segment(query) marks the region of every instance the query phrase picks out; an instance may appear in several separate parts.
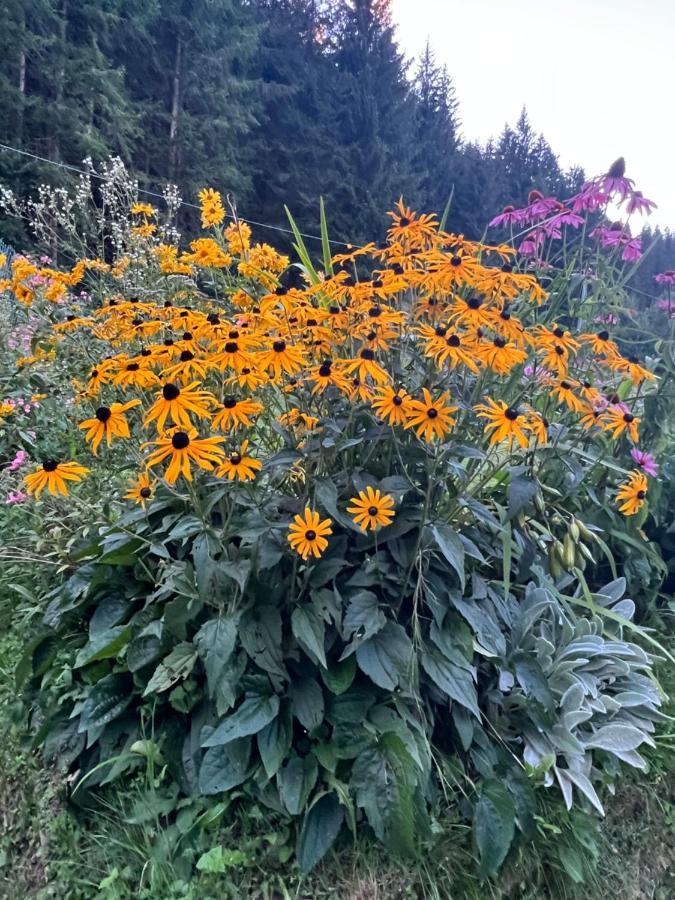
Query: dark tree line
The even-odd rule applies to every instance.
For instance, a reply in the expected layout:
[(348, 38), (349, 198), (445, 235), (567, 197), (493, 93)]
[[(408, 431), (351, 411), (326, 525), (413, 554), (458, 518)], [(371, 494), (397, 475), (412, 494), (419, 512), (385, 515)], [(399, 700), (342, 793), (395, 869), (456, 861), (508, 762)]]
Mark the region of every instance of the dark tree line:
[[(389, 0), (144, 0), (3, 0), (0, 12), (0, 142), (77, 166), (85, 156), (121, 155), (145, 187), (155, 190), (165, 181), (175, 181), (189, 200), (206, 184), (235, 194), (241, 213), (263, 222), (286, 225), (283, 204), (287, 204), (305, 229), (316, 231), (319, 196), (324, 196), (333, 236), (356, 242), (382, 237), (384, 214), (401, 195), (417, 209), (441, 212), (452, 194), (449, 227), (479, 237), (490, 217), (506, 203), (523, 204), (531, 188), (564, 196), (575, 190), (584, 174), (579, 170), (564, 172), (546, 139), (534, 132), (524, 111), (517, 123), (483, 146), (461, 138), (458, 103), (449, 73), (428, 47), (417, 62), (409, 65), (399, 50)], [(53, 167), (0, 151), (0, 181), (26, 194), (42, 181), (54, 183), (62, 177)], [(663, 240), (652, 257), (656, 263), (666, 245)], [(17, 241), (5, 223), (3, 234)]]

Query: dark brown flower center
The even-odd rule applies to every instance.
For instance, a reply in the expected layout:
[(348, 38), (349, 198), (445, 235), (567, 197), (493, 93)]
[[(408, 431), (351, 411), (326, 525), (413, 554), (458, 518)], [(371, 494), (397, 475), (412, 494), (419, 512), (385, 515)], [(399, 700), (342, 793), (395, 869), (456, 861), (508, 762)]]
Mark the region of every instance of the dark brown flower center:
[(180, 394), (180, 388), (173, 383), (169, 383), (164, 385), (162, 391), (163, 398), (167, 401), (172, 401), (176, 399)]
[(382, 314), (382, 310), (380, 306), (372, 306), (368, 311), (369, 317), (373, 318), (377, 318)]
[(107, 422), (110, 418), (112, 414), (110, 408), (102, 406), (96, 409), (95, 415), (96, 419), (103, 423)]
[(499, 348), (503, 348), (506, 346), (507, 342), (504, 338), (498, 336), (494, 339), (493, 343), (495, 347)]
[(365, 360), (375, 360), (375, 355), (374, 351), (368, 348), (363, 348), (360, 352), (361, 358)]
[(639, 500), (641, 500), (645, 498), (646, 494), (647, 493), (643, 490), (639, 490), (636, 495)]
[(608, 340), (609, 339), (609, 335), (608, 331), (604, 330), (599, 332), (598, 332), (597, 336), (599, 340), (603, 341), (603, 342)]
[(274, 352), (279, 353), (283, 353), (286, 349), (286, 342), (282, 340), (278, 340), (273, 343), (272, 348)]
[(127, 372), (128, 371), (138, 371), (140, 367), (138, 363), (128, 363), (126, 367)]
[(49, 459), (43, 462), (43, 470), (46, 472), (52, 472), (56, 470), (58, 466), (58, 462), (52, 459)]
[(235, 354), (238, 350), (238, 344), (233, 341), (228, 341), (225, 345), (225, 352), (229, 354)]
[(433, 419), (437, 418), (438, 414), (438, 410), (435, 407), (431, 407), (427, 409), (427, 416), (429, 419)]
[(180, 361), (185, 362), (190, 361), (194, 359), (194, 354), (188, 350), (183, 350), (180, 355)]
[(233, 409), (237, 405), (237, 401), (235, 397), (231, 396), (226, 396), (223, 401), (223, 406), (228, 409)]
[(179, 431), (173, 435), (171, 440), (173, 448), (177, 450), (181, 450), (187, 448), (190, 443), (190, 438), (185, 432)]
[(151, 488), (147, 487), (142, 487), (139, 492), (141, 497), (145, 499), (149, 498), (151, 496), (152, 492)]
[(456, 348), (460, 346), (460, 339), (458, 335), (452, 333), (446, 340), (447, 346), (451, 347)]
[(326, 378), (331, 375), (331, 362), (324, 362), (319, 369), (319, 376)]
[(316, 538), (316, 533), (314, 530), (310, 529), (306, 531), (305, 535), (305, 539), (310, 542), (314, 541)]
[(403, 403), (403, 399), (399, 396), (397, 395), (392, 398), (392, 402), (394, 406), (401, 406)]
[(237, 466), (241, 463), (242, 458), (240, 454), (236, 452), (230, 456), (229, 460), (232, 465)]
[(368, 512), (369, 516), (373, 517), (377, 515), (378, 513), (378, 508), (375, 506), (371, 506), (368, 508)]
[(515, 421), (518, 417), (518, 411), (510, 407), (505, 410), (504, 414), (506, 418), (510, 421)]
[(625, 413), (623, 417), (624, 423), (625, 421), (628, 425), (629, 424), (634, 421), (634, 417), (633, 415), (629, 413)]
[(472, 296), (466, 301), (467, 305), (470, 309), (475, 310), (479, 309), (482, 304), (482, 302), (480, 298), (476, 296)]
[(457, 255), (456, 255), (451, 258), (450, 262), (453, 267), (457, 267), (461, 265), (462, 261), (461, 257)]

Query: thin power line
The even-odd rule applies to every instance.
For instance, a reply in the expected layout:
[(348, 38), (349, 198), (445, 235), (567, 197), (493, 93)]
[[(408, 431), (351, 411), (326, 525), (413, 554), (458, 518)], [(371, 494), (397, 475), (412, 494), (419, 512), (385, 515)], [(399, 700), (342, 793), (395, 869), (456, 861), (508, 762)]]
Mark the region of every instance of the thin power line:
[[(104, 181), (106, 177), (93, 171), (87, 171), (74, 166), (46, 158), (24, 150), (0, 143), (0, 150), (11, 152), (87, 177), (92, 177)], [(241, 221), (254, 226), (273, 230), (294, 236), (294, 232), (290, 229), (241, 217), (239, 217)], [(526, 228), (512, 236), (512, 241), (520, 237), (556, 218), (557, 212), (550, 217)], [(161, 200), (165, 200), (165, 195), (137, 187), (138, 193)], [(631, 291), (653, 300), (658, 300), (661, 298), (630, 286)], [(350, 243), (329, 239), (328, 242), (335, 245), (355, 249), (361, 249)], [(322, 241), (321, 236), (305, 233), (297, 232), (304, 238)], [(193, 209), (199, 210), (201, 206), (182, 200), (180, 204)]]
[[(87, 171), (71, 165), (40, 156), (31, 152), (0, 143), (0, 150), (11, 152), (87, 177), (92, 177), (104, 181), (106, 177), (93, 171)], [(294, 232), (290, 229), (241, 217), (239, 217), (241, 221), (254, 226), (270, 229), (294, 236)], [(164, 195), (138, 187), (138, 193), (158, 199), (165, 200)], [(302, 237), (315, 240), (322, 241), (321, 236), (299, 232)], [(201, 206), (182, 200), (180, 205), (199, 210)], [(345, 247), (354, 246), (345, 242), (329, 239), (329, 243)]]

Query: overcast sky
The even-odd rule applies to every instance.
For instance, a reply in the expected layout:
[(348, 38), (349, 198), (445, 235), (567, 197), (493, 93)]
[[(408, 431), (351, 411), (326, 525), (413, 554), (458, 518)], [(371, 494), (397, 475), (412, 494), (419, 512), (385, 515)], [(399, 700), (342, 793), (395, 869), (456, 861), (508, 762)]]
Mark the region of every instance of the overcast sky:
[(447, 64), (459, 99), (462, 134), (467, 140), (485, 139), (500, 132), (506, 122), (514, 124), (524, 104), (534, 128), (545, 135), (564, 167), (580, 163), (589, 175), (602, 173), (619, 156), (625, 156), (628, 176), (634, 178), (637, 188), (660, 205), (649, 222), (675, 228), (675, 0), (392, 0), (400, 46), (409, 58), (419, 54), (428, 38), (439, 62)]

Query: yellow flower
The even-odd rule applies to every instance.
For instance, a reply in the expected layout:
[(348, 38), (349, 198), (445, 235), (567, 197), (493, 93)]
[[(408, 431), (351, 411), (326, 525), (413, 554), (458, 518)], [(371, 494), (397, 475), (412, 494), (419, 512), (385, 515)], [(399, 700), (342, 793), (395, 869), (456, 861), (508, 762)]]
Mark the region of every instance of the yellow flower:
[(191, 462), (200, 468), (209, 471), (213, 469), (225, 457), (225, 451), (217, 445), (225, 441), (224, 437), (198, 438), (196, 428), (188, 431), (176, 430), (157, 441), (145, 443), (142, 448), (153, 446), (157, 448), (149, 456), (146, 462), (146, 468), (151, 468), (170, 457), (170, 462), (164, 477), (169, 484), (174, 484), (181, 473), (188, 481), (192, 481)]
[(457, 407), (446, 405), (446, 402), (449, 398), (449, 391), (443, 393), (434, 401), (428, 389), (423, 388), (423, 401), (413, 400), (409, 401), (408, 417), (405, 428), (414, 428), (419, 439), (423, 438), (428, 443), (435, 437), (442, 438), (449, 432), (456, 422), (452, 414), (457, 411)]
[(113, 403), (111, 407), (102, 406), (97, 409), (94, 417), (86, 420), (79, 424), (79, 428), (87, 431), (85, 438), (92, 446), (92, 451), (96, 455), (99, 445), (105, 436), (107, 444), (110, 448), (113, 436), (124, 438), (129, 438), (129, 427), (124, 413), (140, 404), (140, 399), (134, 399), (124, 404)]
[(385, 527), (391, 523), (395, 515), (393, 508), (394, 500), (390, 495), (382, 494), (380, 490), (375, 490), (369, 485), (365, 491), (359, 492), (358, 497), (351, 498), (349, 502), (354, 505), (346, 508), (351, 514), (356, 524), (364, 531), (368, 529), (374, 530), (381, 526)]
[(240, 450), (234, 452), (215, 470), (214, 474), (218, 477), (226, 477), (231, 481), (236, 478), (243, 481), (252, 480), (256, 477), (257, 472), (262, 468), (262, 463), (258, 460), (246, 454), (249, 443), (246, 439), (242, 444)]
[(529, 443), (529, 438), (523, 429), (529, 426), (524, 416), (515, 409), (510, 407), (503, 401), (496, 402), (487, 397), (487, 404), (481, 404), (474, 407), (479, 417), (489, 419), (483, 431), (487, 432), (492, 431), (490, 438), (490, 444), (495, 444), (502, 441), (508, 441), (510, 450), (515, 439), (521, 447), (526, 448)]
[(137, 202), (132, 205), (131, 210), (131, 215), (142, 215), (152, 217), (156, 216), (156, 211), (151, 205), (146, 203)]
[(320, 514), (306, 506), (304, 513), (304, 518), (300, 515), (295, 515), (293, 523), (289, 526), (288, 542), (305, 561), (310, 554), (317, 558), (321, 556), (328, 545), (326, 535), (332, 534), (331, 519), (320, 520)]
[(617, 503), (621, 503), (619, 510), (626, 516), (630, 516), (636, 514), (644, 506), (648, 485), (646, 476), (639, 470), (634, 470), (630, 474), (627, 480), (620, 485), (616, 497)]
[(637, 443), (639, 439), (638, 427), (640, 423), (641, 419), (635, 416), (620, 405), (616, 405), (609, 408), (601, 418), (600, 423), (605, 431), (611, 432), (611, 437), (616, 440), (622, 433), (627, 432), (634, 443)]
[(409, 405), (411, 398), (402, 388), (397, 391), (389, 386), (380, 389), (378, 393), (372, 402), (372, 406), (377, 416), (384, 421), (392, 425), (401, 425), (405, 424), (410, 411)]
[(195, 389), (199, 386), (199, 382), (195, 381), (185, 387), (181, 387), (171, 382), (164, 384), (162, 390), (155, 395), (157, 399), (148, 411), (144, 418), (144, 425), (148, 425), (156, 420), (157, 430), (161, 435), (168, 417), (172, 424), (188, 429), (192, 427), (189, 412), (200, 418), (210, 418), (209, 405), (215, 402), (215, 397), (208, 392)]
[(223, 407), (215, 416), (212, 423), (213, 428), (219, 430), (224, 430), (242, 425), (249, 428), (253, 425), (250, 416), (255, 416), (263, 410), (262, 404), (251, 400), (245, 399), (238, 400), (232, 396), (226, 396), (223, 401)]
[(129, 490), (124, 496), (125, 499), (133, 500), (142, 506), (153, 496), (157, 483), (157, 479), (151, 479), (147, 473), (140, 473), (137, 478), (133, 483)]
[(25, 476), (24, 481), (29, 493), (34, 495), (37, 500), (42, 492), (46, 487), (53, 496), (59, 495), (68, 496), (67, 482), (80, 482), (89, 469), (73, 461), (61, 463), (49, 458), (37, 469), (32, 473)]
[(201, 206), (201, 224), (202, 228), (207, 228), (215, 225), (219, 225), (224, 220), (225, 214), (220, 193), (210, 188), (199, 191), (199, 198)]

